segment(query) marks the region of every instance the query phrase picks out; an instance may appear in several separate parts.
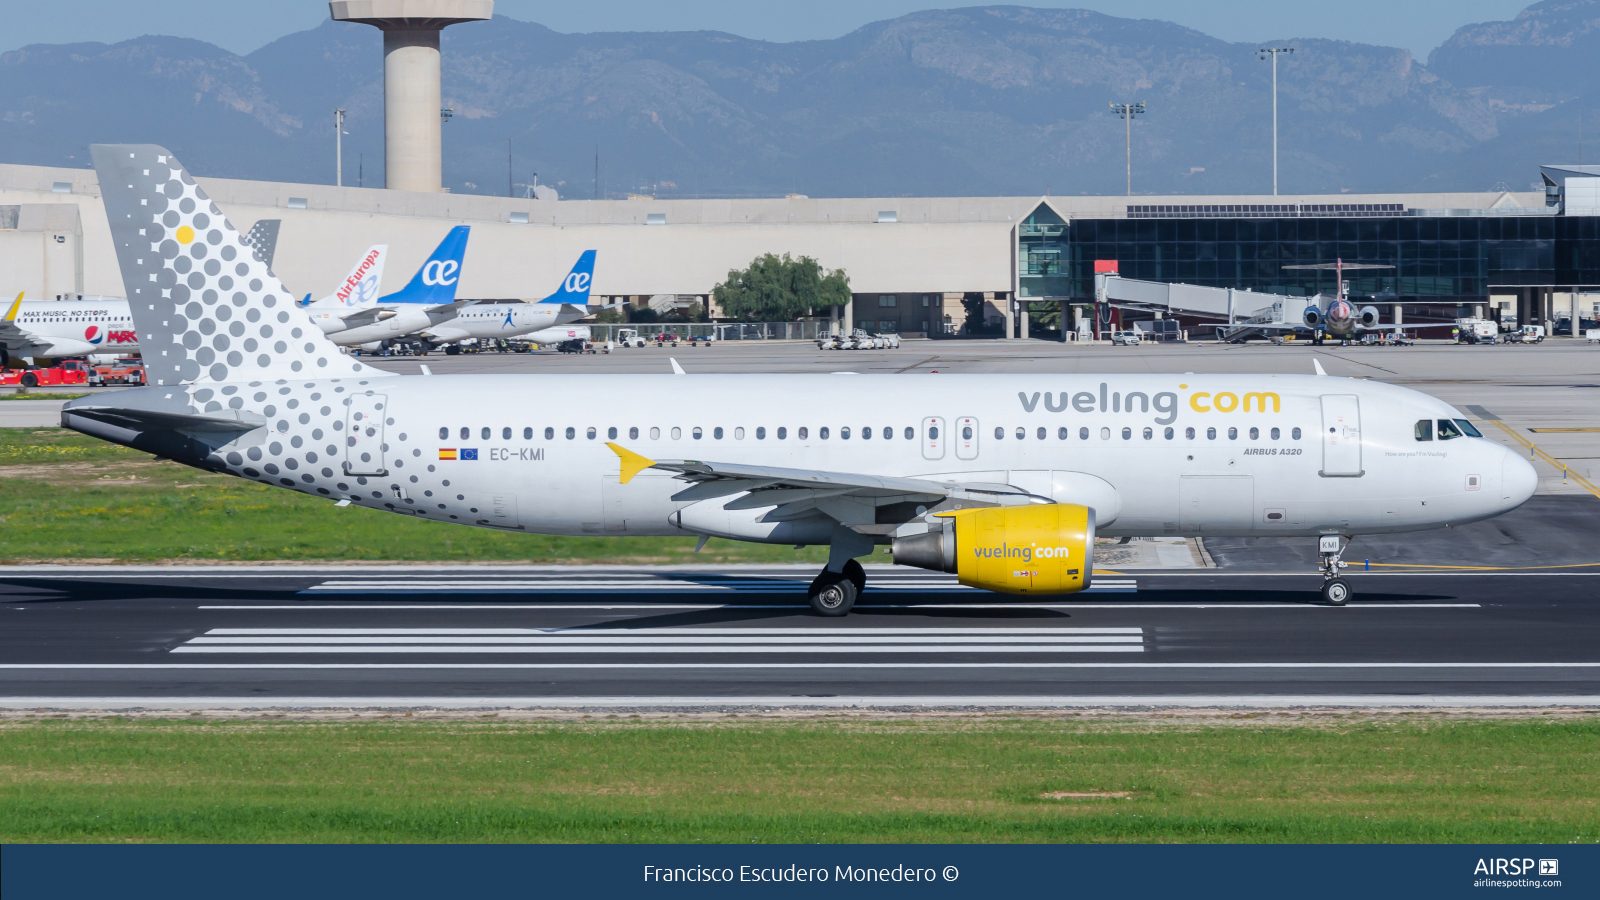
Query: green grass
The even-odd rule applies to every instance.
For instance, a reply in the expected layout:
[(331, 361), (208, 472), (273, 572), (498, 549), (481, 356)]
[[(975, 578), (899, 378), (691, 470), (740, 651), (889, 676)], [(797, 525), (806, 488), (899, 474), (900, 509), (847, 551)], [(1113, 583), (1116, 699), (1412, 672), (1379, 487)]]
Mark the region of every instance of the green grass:
[(80, 398), (89, 395), (85, 393), (30, 393), (19, 390), (9, 394), (0, 394), (0, 401), (13, 400), (51, 400), (62, 401)]
[(72, 559), (106, 561), (208, 560), (213, 561), (294, 560), (693, 564), (824, 561), (826, 547), (796, 551), (788, 547), (712, 540), (700, 554), (693, 554), (695, 538), (558, 537), (500, 532), (418, 520), (358, 507), (337, 508), (331, 501), (155, 460), (150, 455), (59, 429), (0, 429), (0, 563)]
[[(374, 722), (35, 720), (0, 724), (0, 841), (609, 842), (1592, 842), (1600, 835), (1598, 721), (1346, 720), (1292, 724), (1095, 723), (1076, 720), (958, 718), (905, 721), (814, 719), (797, 721), (508, 723), (489, 719), (467, 722), (389, 720)], [(1041, 793), (1130, 792), (1129, 799), (1047, 800)]]

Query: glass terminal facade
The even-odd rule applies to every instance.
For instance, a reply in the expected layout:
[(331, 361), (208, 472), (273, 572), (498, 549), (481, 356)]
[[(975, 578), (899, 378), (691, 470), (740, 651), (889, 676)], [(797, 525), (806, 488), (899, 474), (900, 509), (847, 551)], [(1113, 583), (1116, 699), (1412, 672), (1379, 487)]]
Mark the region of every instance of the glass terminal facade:
[(1417, 216), (1364, 210), (1300, 213), (1292, 217), (1260, 218), (1248, 212), (1236, 218), (1204, 217), (1189, 211), (1141, 213), (1152, 217), (1120, 219), (1074, 219), (1064, 229), (1055, 214), (1042, 205), (1019, 228), (1019, 275), (1022, 296), (1065, 298), (1075, 302), (1093, 302), (1095, 260), (1116, 260), (1122, 277), (1304, 296), (1335, 290), (1333, 271), (1284, 271), (1283, 266), (1335, 262), (1392, 265), (1395, 269), (1355, 271), (1346, 278), (1352, 296), (1394, 294), (1398, 299), (1443, 304), (1483, 303), (1500, 286), (1600, 286), (1600, 217), (1540, 215)]

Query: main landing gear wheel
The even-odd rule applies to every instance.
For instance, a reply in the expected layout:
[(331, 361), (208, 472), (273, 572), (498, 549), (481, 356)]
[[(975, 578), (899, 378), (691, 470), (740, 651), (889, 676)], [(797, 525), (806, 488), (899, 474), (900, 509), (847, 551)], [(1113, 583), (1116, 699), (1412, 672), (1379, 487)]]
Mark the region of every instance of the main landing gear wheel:
[(862, 565), (856, 559), (850, 559), (845, 563), (842, 574), (854, 584), (856, 589), (856, 594), (858, 598), (864, 591), (866, 583), (866, 574)]
[(1342, 606), (1346, 604), (1352, 594), (1349, 584), (1343, 578), (1334, 578), (1325, 582), (1321, 589), (1321, 597), (1328, 604), (1334, 606)]
[(835, 573), (824, 570), (812, 583), (808, 592), (809, 603), (816, 614), (827, 617), (841, 617), (847, 615), (852, 607), (859, 592), (855, 583), (847, 573)]

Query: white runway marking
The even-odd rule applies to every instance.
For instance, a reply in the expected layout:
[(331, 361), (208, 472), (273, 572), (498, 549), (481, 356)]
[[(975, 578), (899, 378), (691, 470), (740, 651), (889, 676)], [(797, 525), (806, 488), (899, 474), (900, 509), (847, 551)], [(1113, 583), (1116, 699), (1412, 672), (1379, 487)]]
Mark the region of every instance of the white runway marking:
[(1143, 652), (1143, 634), (1140, 628), (1028, 629), (827, 628), (522, 629), (384, 628), (370, 629), (258, 628), (220, 628), (189, 640), (170, 651), (176, 654), (595, 654), (758, 654), (977, 653), (1000, 654), (1111, 652)]
[[(468, 604), (366, 604), (362, 603), (328, 604), (307, 602), (303, 604), (245, 605), (201, 605), (200, 610), (276, 611), (289, 610), (478, 610), (623, 611), (679, 610), (810, 609), (806, 604)], [(1256, 610), (1264, 609), (1337, 609), (1322, 603), (1255, 603), (1248, 601), (1200, 603), (1075, 603), (1070, 601), (1057, 603), (999, 604), (859, 604), (854, 609), (1007, 610), (1141, 609)], [(1479, 609), (1483, 606), (1477, 603), (1401, 603), (1352, 601), (1341, 609)]]

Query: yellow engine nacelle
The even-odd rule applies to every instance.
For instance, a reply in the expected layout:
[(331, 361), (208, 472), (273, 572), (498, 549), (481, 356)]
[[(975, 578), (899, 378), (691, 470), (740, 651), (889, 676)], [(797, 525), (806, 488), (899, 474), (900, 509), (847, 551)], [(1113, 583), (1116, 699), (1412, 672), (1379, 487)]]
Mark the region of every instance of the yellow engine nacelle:
[(895, 538), (892, 547), (894, 563), (956, 573), (961, 584), (997, 592), (1021, 594), (1055, 594), (1076, 592), (1090, 586), (1096, 515), (1091, 508), (1070, 504), (1043, 504), (1037, 505), (967, 509), (937, 514), (944, 521), (943, 527), (924, 534)]

